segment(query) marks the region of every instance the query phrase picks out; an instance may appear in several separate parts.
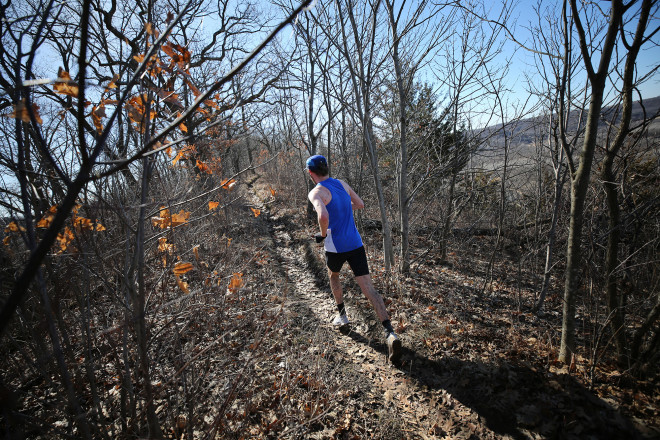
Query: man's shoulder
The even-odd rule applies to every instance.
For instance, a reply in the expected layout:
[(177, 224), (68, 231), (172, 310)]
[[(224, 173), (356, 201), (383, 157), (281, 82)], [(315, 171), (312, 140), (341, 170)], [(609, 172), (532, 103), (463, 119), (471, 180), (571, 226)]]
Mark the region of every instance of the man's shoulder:
[(328, 192), (329, 192), (329, 190), (321, 185), (317, 184), (315, 187), (310, 190), (308, 194), (308, 198), (320, 197), (324, 194)]
[(312, 202), (317, 199), (319, 199), (325, 204), (329, 204), (332, 195), (329, 189), (319, 184), (318, 184), (308, 193), (308, 199)]

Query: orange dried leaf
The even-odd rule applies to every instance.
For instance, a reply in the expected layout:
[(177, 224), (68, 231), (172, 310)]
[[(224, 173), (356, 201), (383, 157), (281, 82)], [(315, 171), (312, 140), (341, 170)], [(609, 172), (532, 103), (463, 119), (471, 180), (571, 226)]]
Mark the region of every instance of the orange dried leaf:
[(106, 117), (105, 109), (104, 105), (100, 105), (97, 109), (97, 107), (93, 107), (91, 114), (94, 126), (100, 135), (103, 130), (103, 126), (101, 122), (101, 118)]
[(69, 73), (60, 68), (58, 72), (58, 77), (53, 86), (55, 92), (69, 96), (77, 98), (79, 94), (79, 86), (74, 82), (72, 80)]
[(201, 246), (197, 245), (193, 247), (193, 253), (197, 262), (199, 263), (200, 262), (199, 249), (199, 247)]
[(45, 215), (41, 218), (37, 224), (38, 229), (39, 228), (48, 228), (52, 222), (54, 218), (57, 211), (57, 207), (58, 206), (54, 205), (49, 208), (49, 209)]
[(186, 223), (191, 213), (183, 210), (180, 211), (180, 212), (171, 216), (171, 225), (172, 227), (180, 225)]
[(145, 93), (131, 98), (124, 106), (127, 111), (129, 120), (138, 126), (139, 131), (144, 131), (144, 123), (147, 117), (152, 120), (156, 117), (156, 111), (151, 107), (147, 116), (147, 106), (144, 104), (148, 102), (148, 97)]
[(178, 56), (175, 52), (173, 48), (173, 47), (166, 43), (161, 46), (161, 50), (167, 54), (173, 61), (177, 61)]
[(273, 188), (269, 186), (269, 190), (270, 190), (272, 196), (275, 197), (276, 193), (276, 192)]
[(205, 163), (198, 160), (196, 160), (196, 165), (199, 170), (208, 174), (212, 174), (212, 171), (210, 167), (206, 164)]
[(95, 228), (92, 224), (91, 220), (86, 218), (74, 216), (73, 221), (72, 220), (73, 225), (77, 231), (92, 230)]
[(64, 252), (69, 246), (71, 242), (72, 241), (73, 241), (75, 237), (73, 233), (70, 228), (66, 227), (64, 231), (57, 236), (57, 240), (60, 247), (60, 252)]
[(217, 110), (219, 110), (219, 107), (217, 103), (213, 100), (205, 100), (204, 103), (207, 106), (213, 108)]
[(10, 222), (5, 229), (5, 232), (16, 232), (20, 231), (24, 232), (27, 230), (22, 226), (18, 225), (15, 221)]
[(173, 271), (175, 275), (181, 275), (193, 270), (193, 267), (192, 263), (188, 262), (180, 262), (175, 264)]
[(262, 212), (258, 209), (254, 208), (251, 207), (251, 209), (254, 215), (254, 217), (258, 217), (261, 213)]
[(219, 202), (211, 201), (208, 202), (209, 210), (211, 211), (215, 210), (219, 206)]
[(201, 93), (197, 87), (187, 78), (185, 78), (184, 81), (190, 88), (195, 98), (202, 94)]
[(152, 227), (160, 227), (162, 230), (170, 226), (171, 220), (170, 214), (168, 209), (162, 206), (159, 212), (159, 216), (151, 217)]
[(116, 82), (118, 81), (119, 77), (118, 73), (113, 76), (113, 78), (111, 81), (107, 86), (105, 91), (106, 93), (109, 89), (113, 89), (117, 88)]
[(169, 222), (165, 219), (161, 217), (153, 217), (151, 218), (152, 226), (155, 227), (159, 227), (162, 229), (164, 229), (168, 227)]
[(162, 237), (157, 241), (159, 241), (158, 250), (162, 252), (172, 253), (174, 249), (174, 245), (170, 243), (167, 243), (167, 239), (166, 237)]
[(187, 126), (183, 123), (182, 122), (179, 126), (180, 130), (185, 133), (189, 132), (188, 131)]
[(171, 165), (176, 165), (177, 162), (182, 159), (186, 159), (195, 151), (195, 147), (191, 145), (185, 145), (177, 154), (173, 160)]
[(180, 150), (172, 161), (172, 165), (176, 165), (180, 159), (184, 157), (185, 152), (182, 150), (181, 152)]
[[(2, 116), (10, 118), (19, 119), (27, 123), (31, 122), (30, 116), (29, 112), (27, 108), (25, 99), (21, 99), (19, 103), (13, 105), (13, 111), (10, 113)], [(33, 103), (31, 107), (35, 117), (35, 121), (39, 124), (43, 122), (38, 112), (39, 107), (37, 104)]]
[(189, 294), (190, 293), (188, 285), (188, 283), (181, 280), (179, 276), (175, 274), (175, 276), (177, 283), (179, 287), (185, 294)]
[(221, 187), (227, 190), (229, 190), (233, 188), (233, 187), (236, 183), (234, 179), (224, 179), (221, 183)]
[(244, 275), (241, 273), (233, 273), (233, 275), (229, 283), (228, 289), (232, 292), (234, 292), (238, 289), (242, 287), (244, 284), (242, 277)]

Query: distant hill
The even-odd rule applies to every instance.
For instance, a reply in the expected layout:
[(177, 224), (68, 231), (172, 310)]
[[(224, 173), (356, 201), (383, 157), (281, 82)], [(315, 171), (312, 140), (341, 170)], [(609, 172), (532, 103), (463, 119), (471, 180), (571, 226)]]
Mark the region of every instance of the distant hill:
[[(525, 144), (532, 143), (537, 135), (547, 133), (547, 116), (536, 116), (519, 121), (508, 128), (507, 134), (514, 145)], [(660, 96), (656, 97), (644, 100), (644, 108), (638, 100), (633, 103), (633, 108), (631, 121), (633, 125), (637, 122), (643, 120), (645, 113), (647, 118), (660, 112)], [(504, 144), (504, 133), (496, 133), (501, 131), (501, 126), (492, 126), (485, 129), (483, 133), (483, 137), (490, 137), (490, 144), (493, 146), (499, 146)], [(573, 109), (568, 126), (568, 131), (573, 132), (577, 129), (579, 120), (583, 121), (587, 118), (588, 107), (582, 113)], [(603, 129), (607, 127), (606, 121), (611, 121), (613, 113), (619, 111), (619, 107), (605, 107), (601, 112), (602, 116), (600, 126)], [(651, 128), (652, 132), (660, 132), (660, 119), (651, 124)]]

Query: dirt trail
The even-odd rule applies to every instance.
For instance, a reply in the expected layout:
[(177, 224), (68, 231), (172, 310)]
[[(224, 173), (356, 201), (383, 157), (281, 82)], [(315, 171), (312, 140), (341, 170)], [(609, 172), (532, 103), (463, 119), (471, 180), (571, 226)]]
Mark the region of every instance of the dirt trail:
[[(336, 311), (325, 272), (321, 248), (316, 246), (300, 225), (301, 219), (296, 214), (263, 204), (255, 197), (254, 202), (261, 210), (270, 234), (272, 258), (279, 267), (284, 283), (280, 290), (285, 298), (282, 335), (290, 339), (292, 334), (298, 335), (287, 362), (298, 363), (304, 357), (319, 367), (317, 373), (333, 376), (337, 385), (331, 391), (329, 408), (298, 430), (288, 428), (278, 436), (282, 438), (387, 438), (442, 439), (653, 438), (657, 431), (644, 431), (644, 425), (623, 416), (611, 400), (603, 400), (569, 375), (542, 370), (528, 362), (509, 359), (510, 343), (501, 339), (507, 332), (503, 317), (494, 313), (490, 320), (475, 310), (468, 297), (456, 286), (428, 293), (429, 297), (446, 304), (442, 319), (428, 317), (432, 307), (410, 306), (422, 312), (422, 319), (409, 323), (408, 330), (400, 335), (404, 346), (402, 364), (396, 367), (387, 362), (382, 328), (368, 302), (363, 296), (346, 267), (342, 276), (348, 314), (352, 322), (350, 332), (342, 333), (331, 327), (331, 320)], [(457, 343), (425, 347), (421, 339), (435, 342), (444, 331), (450, 315), (461, 316), (453, 325)], [(404, 296), (392, 299), (399, 305), (411, 299)], [(503, 303), (507, 297), (503, 296), (496, 300)]]
[[(331, 326), (331, 320), (336, 312), (322, 261), (322, 248), (314, 246), (311, 240), (292, 236), (298, 227), (289, 223), (287, 218), (268, 211), (267, 207), (262, 205), (261, 210), (266, 214), (275, 252), (275, 258), (285, 272), (289, 284), (283, 290), (288, 292), (285, 303), (285, 312), (289, 320), (295, 318), (308, 323), (310, 332), (319, 340), (331, 339), (331, 355), (325, 354), (337, 362), (350, 364), (353, 368), (343, 368), (350, 376), (343, 379), (343, 383), (357, 384), (349, 395), (338, 396), (347, 400), (348, 405), (357, 398), (366, 399), (373, 413), (383, 410), (390, 414), (395, 421), (394, 429), (405, 438), (420, 438), (425, 439), (444, 438), (448, 435), (452, 438), (511, 438), (506, 435), (497, 435), (483, 423), (483, 419), (473, 410), (455, 399), (444, 389), (429, 389), (427, 384), (440, 382), (441, 378), (409, 349), (405, 347), (407, 337), (403, 336), (404, 352), (402, 363), (397, 367), (387, 362), (387, 351), (381, 329), (373, 312), (355, 284), (347, 290), (346, 285), (350, 274), (342, 273), (351, 325), (349, 331), (341, 332)], [(358, 411), (366, 405), (362, 402), (353, 408), (347, 407), (347, 419), (356, 418), (356, 414), (350, 415), (351, 411)], [(316, 434), (320, 438), (327, 438), (327, 430)], [(368, 390), (360, 389), (359, 384), (368, 384)], [(371, 417), (368, 413), (358, 417)]]

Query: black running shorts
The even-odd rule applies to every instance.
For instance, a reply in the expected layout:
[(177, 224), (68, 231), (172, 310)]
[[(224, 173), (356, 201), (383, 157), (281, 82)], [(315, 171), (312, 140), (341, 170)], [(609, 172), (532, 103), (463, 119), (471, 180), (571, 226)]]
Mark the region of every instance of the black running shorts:
[(328, 268), (333, 272), (339, 273), (344, 263), (348, 262), (355, 276), (369, 275), (368, 263), (364, 246), (351, 251), (340, 253), (326, 252), (326, 263)]

